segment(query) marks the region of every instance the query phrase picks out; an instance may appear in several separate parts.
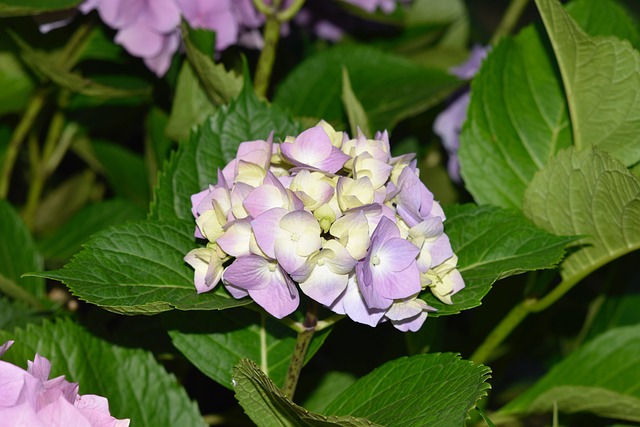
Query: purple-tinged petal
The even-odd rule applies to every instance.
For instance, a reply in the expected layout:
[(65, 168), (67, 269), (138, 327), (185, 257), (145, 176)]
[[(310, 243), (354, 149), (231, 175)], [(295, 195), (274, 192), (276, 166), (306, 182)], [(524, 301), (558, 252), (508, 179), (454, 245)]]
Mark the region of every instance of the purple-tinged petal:
[(18, 401), (24, 384), (25, 372), (24, 370), (8, 362), (0, 361), (0, 407), (15, 405)]
[(317, 265), (313, 270), (309, 277), (303, 282), (299, 283), (301, 290), (308, 296), (318, 302), (326, 306), (331, 306), (346, 288), (348, 280), (348, 274), (336, 274), (331, 271), (326, 263), (323, 265)]
[(358, 287), (363, 300), (367, 308), (373, 310), (385, 310), (393, 304), (393, 299), (385, 298), (378, 293), (373, 283), (373, 279), (370, 268), (367, 268), (368, 262), (368, 258), (363, 259), (365, 260), (359, 261), (356, 265), (356, 275)]
[(248, 290), (267, 288), (273, 279), (272, 277), (279, 268), (275, 263), (256, 255), (249, 255), (237, 258), (233, 263), (226, 268), (223, 274), (223, 280), (228, 283), (236, 287)]
[(48, 380), (50, 374), (51, 368), (51, 364), (49, 360), (43, 357), (38, 354), (36, 354), (33, 362), (28, 360), (27, 365), (28, 365), (27, 372), (38, 379), (43, 382)]
[(147, 8), (145, 16), (149, 21), (149, 25), (158, 32), (165, 33), (170, 32), (178, 27), (180, 23), (180, 18), (181, 14), (178, 6), (174, 0), (153, 0), (146, 3)]
[(7, 350), (13, 345), (14, 341), (12, 340), (8, 340), (8, 341), (1, 345), (0, 346), (0, 357), (2, 357)]
[(463, 63), (450, 69), (450, 73), (462, 79), (468, 80), (472, 79), (479, 70), (482, 63), (488, 54), (490, 47), (486, 47), (479, 45), (474, 45), (467, 60)]
[(266, 288), (258, 289), (250, 289), (249, 294), (254, 301), (275, 317), (280, 319), (290, 314), (296, 310), (299, 304), (299, 294), (297, 289), (291, 279), (279, 268), (272, 274), (272, 280)]
[(88, 420), (82, 416), (82, 413), (70, 403), (60, 396), (55, 402), (48, 405), (43, 408), (38, 412), (38, 416), (42, 419), (47, 421), (51, 426), (80, 427), (92, 427)]
[(18, 426), (29, 427), (51, 427), (49, 420), (44, 420), (39, 417), (34, 408), (27, 402), (18, 405), (6, 407), (0, 405), (0, 427), (14, 427)]
[(335, 312), (348, 315), (354, 321), (374, 327), (378, 324), (384, 315), (384, 310), (371, 309), (366, 304), (353, 275), (351, 275), (347, 287), (344, 293), (336, 301), (331, 308)]
[(149, 27), (143, 24), (138, 24), (122, 28), (115, 37), (115, 42), (121, 45), (132, 55), (144, 58), (152, 58), (159, 55), (164, 46), (164, 36), (154, 31)]
[(275, 243), (280, 234), (280, 221), (288, 212), (287, 210), (280, 208), (274, 208), (263, 213), (251, 221), (251, 226), (256, 237), (257, 244), (264, 253), (271, 258), (275, 259)]
[(173, 56), (178, 49), (180, 42), (180, 37), (178, 31), (175, 31), (171, 33), (163, 36), (163, 46), (159, 54), (150, 58), (144, 58), (145, 65), (159, 77), (163, 76), (169, 69)]
[(248, 255), (250, 254), (250, 245), (252, 233), (251, 222), (249, 218), (244, 218), (226, 224), (224, 228), (225, 230), (224, 234), (216, 240), (216, 242), (224, 252), (234, 257), (238, 257)]

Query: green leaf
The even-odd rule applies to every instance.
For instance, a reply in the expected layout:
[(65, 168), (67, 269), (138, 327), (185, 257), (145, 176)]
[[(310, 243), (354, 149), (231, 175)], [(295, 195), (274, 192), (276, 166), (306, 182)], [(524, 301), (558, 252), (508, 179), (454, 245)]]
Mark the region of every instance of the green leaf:
[(14, 16), (35, 15), (47, 12), (66, 9), (70, 9), (75, 7), (82, 3), (82, 0), (0, 0), (0, 17)]
[(169, 119), (166, 113), (157, 107), (152, 107), (147, 116), (145, 126), (146, 130), (145, 147), (145, 159), (151, 184), (151, 188), (155, 187), (160, 167), (159, 166), (164, 164), (165, 160), (169, 158), (171, 151), (174, 146), (174, 141), (169, 138), (166, 134)]
[(0, 297), (0, 330), (4, 330), (7, 331), (12, 330), (17, 327), (25, 327), (29, 324), (38, 324), (43, 318), (36, 313), (21, 302), (17, 301), (11, 301), (5, 297)]
[(373, 135), (370, 130), (367, 115), (360, 102), (353, 92), (348, 71), (344, 66), (342, 69), (342, 96), (341, 96), (346, 114), (348, 118), (352, 135), (358, 135), (358, 128), (365, 135), (369, 137)]
[[(96, 183), (96, 176), (91, 170), (86, 170), (70, 177), (46, 193), (36, 213), (34, 229), (38, 234), (44, 234), (52, 232), (62, 226), (69, 218), (90, 201), (95, 199), (95, 192), (103, 193), (100, 184)], [(51, 212), (57, 213), (52, 216)]]
[(216, 64), (212, 57), (212, 52), (203, 52), (199, 47), (202, 43), (196, 43), (195, 38), (200, 40), (202, 35), (202, 30), (193, 30), (187, 23), (183, 21), (182, 28), (182, 35), (188, 60), (199, 78), (209, 99), (215, 104), (226, 104), (241, 92), (243, 85), (243, 81), (241, 77), (230, 71), (227, 71), (222, 64)]
[(356, 381), (356, 377), (352, 373), (337, 371), (330, 371), (321, 378), (319, 382), (315, 384), (311, 394), (302, 402), (302, 406), (312, 411), (322, 413), (330, 402), (334, 400), (336, 396)]
[(371, 129), (379, 130), (390, 129), (400, 120), (417, 115), (440, 102), (462, 83), (442, 70), (425, 68), (400, 57), (395, 56), (373, 48), (360, 45), (339, 45), (314, 55), (303, 62), (280, 83), (274, 98), (275, 103), (287, 109), (297, 116), (320, 118), (333, 123), (343, 122), (343, 112), (340, 100), (341, 83), (342, 79), (341, 68), (345, 67), (348, 71), (353, 87), (353, 91), (367, 113)]
[(442, 48), (454, 49), (459, 48), (466, 48), (469, 37), (469, 22), (467, 10), (463, 1), (459, 0), (416, 0), (411, 3), (405, 17), (406, 25), (411, 26), (429, 24), (447, 24), (447, 28), (438, 41), (438, 46)]
[(629, 293), (619, 295), (615, 294), (603, 296), (604, 300), (599, 308), (587, 333), (587, 338), (592, 338), (601, 333), (619, 326), (623, 326), (640, 324), (640, 310), (637, 309), (640, 305), (640, 293), (634, 292), (632, 288)]
[(402, 420), (403, 427), (422, 426), (438, 427), (463, 425), (469, 411), (491, 386), (486, 383), (491, 369), (482, 365), (476, 365), (469, 361), (461, 360), (459, 355), (448, 353), (435, 353), (396, 359), (381, 366), (359, 380), (340, 394), (327, 408), (325, 412), (331, 414), (363, 417), (382, 425), (398, 425), (398, 420)]
[(478, 203), (495, 205), (508, 208), (520, 208), (525, 189), (535, 173), (561, 148), (571, 145), (572, 137), (562, 86), (539, 33), (532, 27), (528, 27), (515, 38), (504, 37), (490, 53), (473, 81), (470, 103), (466, 122), (461, 133), (459, 155), (461, 171), (466, 186)]
[(267, 138), (271, 132), (275, 132), (274, 139), (282, 138), (288, 135), (297, 135), (300, 131), (300, 126), (294, 122), (277, 107), (267, 105), (257, 98), (251, 87), (247, 85), (240, 95), (228, 106), (221, 107), (215, 115), (207, 120), (192, 133), (189, 141), (180, 145), (178, 151), (173, 155), (161, 174), (154, 195), (154, 202), (151, 207), (151, 217), (159, 219), (171, 219), (175, 218), (192, 219), (190, 196), (198, 192), (217, 181), (217, 169), (222, 168), (236, 156), (237, 148), (241, 142)]
[(529, 222), (521, 213), (491, 206), (455, 205), (446, 209), (445, 231), (450, 239), (453, 250), (459, 256), (458, 267), (465, 281), (465, 288), (452, 297), (453, 305), (446, 305), (438, 300), (428, 291), (422, 295), (428, 304), (438, 309), (436, 313), (430, 313), (429, 317), (453, 314), (480, 305), (482, 297), (487, 294), (496, 280), (528, 271), (553, 268), (563, 259), (566, 245), (576, 240), (572, 237), (563, 237), (550, 234)]
[(574, 144), (579, 150), (594, 144), (608, 152), (615, 158), (630, 166), (640, 161), (640, 134), (637, 130), (640, 126), (640, 99), (634, 89), (640, 87), (640, 52), (636, 51), (627, 41), (622, 41), (614, 37), (591, 37), (583, 31), (562, 7), (558, 0), (536, 0), (558, 62), (567, 96), (574, 137)]
[(0, 276), (18, 286), (32, 295), (39, 298), (45, 296), (45, 285), (44, 280), (32, 277), (21, 278), (22, 274), (43, 269), (43, 259), (39, 253), (30, 233), (23, 221), (11, 205), (6, 200), (0, 200), (0, 247)]
[(6, 48), (6, 39), (2, 38), (5, 40), (0, 40), (0, 87), (2, 87), (2, 91), (0, 91), (0, 116), (10, 113), (19, 112), (25, 108), (35, 85), (31, 77), (25, 71), (24, 67), (20, 62), (16, 55), (10, 50)]
[(139, 155), (119, 145), (113, 143), (94, 141), (92, 146), (97, 158), (103, 167), (103, 171), (111, 187), (116, 194), (131, 201), (141, 208), (145, 208), (149, 205), (150, 193), (145, 164), (144, 159)]
[(555, 402), (559, 411), (570, 413), (588, 411), (604, 417), (640, 422), (640, 358), (640, 325), (612, 329), (584, 345), (558, 364), (532, 387), (520, 395), (500, 410), (499, 414), (525, 414), (551, 411)]
[[(266, 315), (262, 326), (260, 314), (243, 310), (235, 310), (231, 312), (215, 312), (180, 314), (171, 322), (169, 334), (175, 347), (203, 373), (225, 387), (232, 388), (231, 376), (233, 367), (245, 358), (255, 361), (265, 367), (269, 376), (275, 384), (282, 387), (296, 342), (296, 333), (270, 316)], [(305, 362), (311, 359), (324, 342), (330, 330), (326, 329), (314, 335), (306, 355)], [(262, 339), (266, 350), (264, 360), (262, 356)]]
[(84, 300), (114, 312), (125, 314), (155, 314), (175, 308), (182, 310), (207, 310), (222, 309), (248, 304), (249, 300), (235, 300), (220, 287), (216, 291), (198, 295), (193, 285), (193, 269), (183, 261), (183, 257), (196, 246), (193, 234), (195, 225), (190, 221), (140, 221), (108, 229), (96, 234), (72, 260), (60, 270), (37, 273), (36, 276), (49, 278), (65, 283), (75, 295)]
[(21, 50), (21, 56), (25, 63), (35, 71), (40, 74), (49, 79), (62, 88), (88, 96), (97, 97), (103, 99), (109, 99), (126, 97), (145, 96), (150, 96), (150, 87), (144, 87), (132, 89), (128, 88), (123, 88), (101, 84), (70, 71), (66, 68), (67, 64), (60, 65), (51, 59), (50, 55), (37, 51), (32, 48), (21, 38), (13, 30), (8, 32)]
[(201, 84), (188, 62), (184, 61), (178, 76), (178, 82), (166, 132), (168, 136), (175, 140), (179, 141), (188, 137), (191, 128), (202, 123), (205, 119), (216, 111), (216, 107), (208, 98)]
[(595, 147), (578, 152), (571, 148), (562, 152), (535, 176), (526, 192), (523, 208), (524, 213), (538, 226), (558, 235), (581, 235), (586, 236), (578, 242), (582, 247), (569, 255), (561, 265), (562, 279), (576, 282), (604, 264), (636, 249), (640, 248), (640, 181), (620, 163)]
[(79, 394), (97, 394), (108, 398), (110, 413), (117, 418), (129, 418), (134, 426), (206, 426), (196, 404), (190, 400), (185, 391), (177, 382), (174, 376), (166, 372), (150, 353), (142, 350), (119, 347), (95, 337), (81, 327), (68, 320), (62, 320), (55, 323), (46, 322), (41, 326), (28, 326), (26, 330), (17, 330), (13, 333), (1, 332), (0, 336), (3, 342), (9, 339), (15, 340), (14, 345), (3, 355), (3, 360), (25, 367), (27, 360), (33, 360), (36, 353), (48, 359), (52, 363), (50, 379), (63, 374), (68, 381), (79, 382)]
[(637, 21), (629, 11), (614, 0), (573, 0), (565, 6), (566, 10), (587, 33), (592, 36), (604, 36), (613, 35), (620, 39), (626, 39), (630, 41), (635, 48), (640, 47), (640, 33)]
[(41, 252), (49, 262), (65, 262), (81, 249), (81, 245), (92, 235), (112, 225), (120, 224), (127, 221), (143, 219), (145, 215), (144, 211), (127, 201), (119, 199), (114, 199), (88, 205), (78, 212), (56, 231), (40, 241), (38, 245)]
[(247, 414), (259, 426), (287, 427), (310, 426), (372, 427), (377, 425), (367, 420), (353, 417), (325, 416), (310, 412), (292, 402), (281, 390), (276, 387), (254, 362), (244, 359), (234, 368), (233, 380), (235, 385), (236, 397)]

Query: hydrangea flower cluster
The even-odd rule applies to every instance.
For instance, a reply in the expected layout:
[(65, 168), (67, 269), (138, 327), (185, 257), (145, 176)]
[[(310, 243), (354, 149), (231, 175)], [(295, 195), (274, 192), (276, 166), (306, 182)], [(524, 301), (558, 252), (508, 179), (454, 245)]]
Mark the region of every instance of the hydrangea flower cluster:
[[(466, 119), (470, 96), (468, 87), (464, 92), (455, 98), (448, 107), (439, 114), (434, 121), (433, 128), (434, 133), (440, 137), (445, 148), (449, 156), (448, 165), (448, 172), (453, 181), (457, 182), (461, 182), (458, 159), (459, 137), (462, 127)], [(463, 63), (449, 70), (451, 74), (461, 79), (467, 80), (471, 80), (479, 70), (482, 63), (489, 51), (488, 47), (477, 45), (473, 47), (468, 59)]]
[[(107, 399), (101, 396), (93, 395), (78, 395), (78, 384), (67, 382), (63, 376), (49, 379), (51, 365), (49, 360), (36, 354), (33, 362), (29, 361), (27, 371), (8, 362), (0, 361), (0, 426), (19, 426), (42, 427), (50, 426), (83, 427), (128, 427), (130, 423), (129, 419), (119, 420), (110, 415)], [(14, 341), (9, 341), (0, 347), (0, 357), (12, 345)]]
[[(159, 76), (165, 75), (173, 57), (180, 45), (179, 25), (182, 17), (193, 27), (216, 31), (216, 51), (220, 52), (232, 45), (240, 45), (251, 48), (262, 48), (263, 41), (260, 29), (266, 19), (254, 6), (251, 0), (86, 0), (78, 8), (84, 14), (97, 10), (104, 23), (117, 30), (115, 41), (126, 49), (131, 55), (142, 58), (149, 69)], [(373, 12), (378, 8), (388, 14), (395, 9), (397, 0), (344, 0), (369, 12)], [(318, 35), (333, 41), (338, 40), (342, 34), (341, 30), (327, 21), (321, 19), (322, 24), (317, 25)], [(46, 31), (68, 24), (70, 17), (44, 24), (41, 29)], [(301, 26), (311, 22), (308, 11), (303, 10), (297, 21)], [(284, 0), (283, 8), (289, 7), (291, 0)]]
[(78, 7), (85, 14), (95, 9), (106, 24), (118, 31), (115, 40), (134, 56), (142, 58), (149, 69), (159, 76), (164, 75), (170, 66), (172, 57), (178, 49), (180, 44), (179, 24), (182, 16), (193, 28), (205, 28), (216, 32), (216, 50), (221, 51), (234, 44), (243, 43), (252, 47), (261, 47), (261, 38), (258, 29), (264, 22), (264, 18), (254, 7), (251, 0), (87, 0)]
[(300, 299), (299, 291), (337, 313), (345, 314), (355, 321), (373, 326), (388, 320), (401, 331), (416, 331), (421, 327), (429, 311), (435, 311), (417, 296), (427, 288), (443, 302), (451, 304), (451, 296), (464, 287), (449, 240), (443, 229), (444, 213), (432, 194), (420, 180), (413, 153), (391, 158), (387, 132), (377, 133), (374, 139), (368, 139), (361, 133), (354, 140), (323, 122), (295, 137), (288, 137), (281, 143), (274, 143), (272, 139), (243, 142), (239, 146), (236, 157), (218, 173), (218, 183), (190, 197), (197, 226), (195, 236), (208, 240), (206, 247), (191, 250), (184, 258), (195, 270), (194, 282), (198, 293), (210, 291), (221, 281), (234, 298), (250, 297), (274, 317), (283, 318), (297, 309)]

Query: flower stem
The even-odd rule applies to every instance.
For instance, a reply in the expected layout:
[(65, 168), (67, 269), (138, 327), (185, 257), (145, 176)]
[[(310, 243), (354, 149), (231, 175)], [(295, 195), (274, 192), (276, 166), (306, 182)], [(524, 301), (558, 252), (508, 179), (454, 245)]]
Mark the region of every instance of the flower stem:
[(490, 357), (494, 351), (512, 331), (518, 325), (523, 321), (529, 313), (525, 306), (525, 302), (521, 302), (512, 309), (492, 331), (483, 342), (470, 357), (471, 360), (477, 363), (485, 363)]
[(284, 385), (283, 391), (291, 400), (293, 398), (300, 374), (310, 342), (316, 329), (317, 321), (317, 304), (313, 301), (309, 301), (309, 303), (304, 323), (304, 330), (298, 334), (294, 351), (292, 355)]
[(512, 0), (502, 19), (492, 37), (490, 44), (495, 46), (500, 38), (511, 33), (518, 22), (519, 19), (527, 5), (529, 0)]
[(486, 362), (494, 351), (509, 335), (527, 316), (530, 313), (543, 311), (555, 303), (578, 283), (589, 274), (601, 266), (600, 264), (596, 264), (585, 270), (566, 278), (551, 291), (541, 299), (527, 299), (515, 306), (490, 333), (485, 340), (471, 356), (471, 360), (478, 363), (482, 363)]
[(0, 174), (0, 199), (6, 199), (8, 195), (9, 186), (15, 162), (21, 146), (23, 142), (33, 125), (44, 105), (45, 99), (45, 95), (44, 91), (37, 91), (30, 101), (25, 112), (13, 133), (6, 151)]
[(266, 97), (267, 92), (275, 59), (275, 55), (280, 35), (280, 23), (274, 15), (268, 16), (264, 31), (264, 46), (261, 52), (258, 62), (254, 82), (254, 89), (259, 97)]
[(262, 0), (253, 0), (253, 3), (258, 10), (265, 15), (266, 19), (263, 36), (264, 40), (264, 46), (259, 57), (254, 80), (254, 87), (256, 94), (260, 97), (265, 98), (268, 90), (280, 35), (281, 24), (292, 19), (304, 4), (304, 0), (296, 0), (286, 9), (280, 11), (281, 0), (274, 0), (271, 6), (267, 6)]

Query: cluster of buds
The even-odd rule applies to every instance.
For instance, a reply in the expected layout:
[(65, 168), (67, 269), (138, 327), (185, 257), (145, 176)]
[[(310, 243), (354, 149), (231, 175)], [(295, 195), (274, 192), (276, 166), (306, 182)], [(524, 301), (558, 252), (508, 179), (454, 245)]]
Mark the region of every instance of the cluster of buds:
[(435, 311), (417, 296), (427, 288), (441, 301), (451, 304), (451, 296), (464, 287), (448, 237), (443, 231), (444, 212), (420, 179), (413, 153), (391, 158), (387, 132), (377, 133), (373, 140), (360, 134), (354, 140), (321, 121), (318, 125), (280, 143), (274, 143), (271, 138), (240, 143), (236, 157), (218, 173), (218, 183), (191, 197), (196, 224), (196, 237), (208, 240), (206, 247), (193, 249), (184, 258), (195, 270), (195, 285), (198, 293), (210, 291), (221, 281), (234, 298), (250, 297), (274, 317), (283, 318), (297, 309), (300, 299), (299, 291), (337, 313), (346, 315), (355, 321), (373, 326), (388, 320), (401, 331), (416, 331), (423, 325), (429, 311)]

